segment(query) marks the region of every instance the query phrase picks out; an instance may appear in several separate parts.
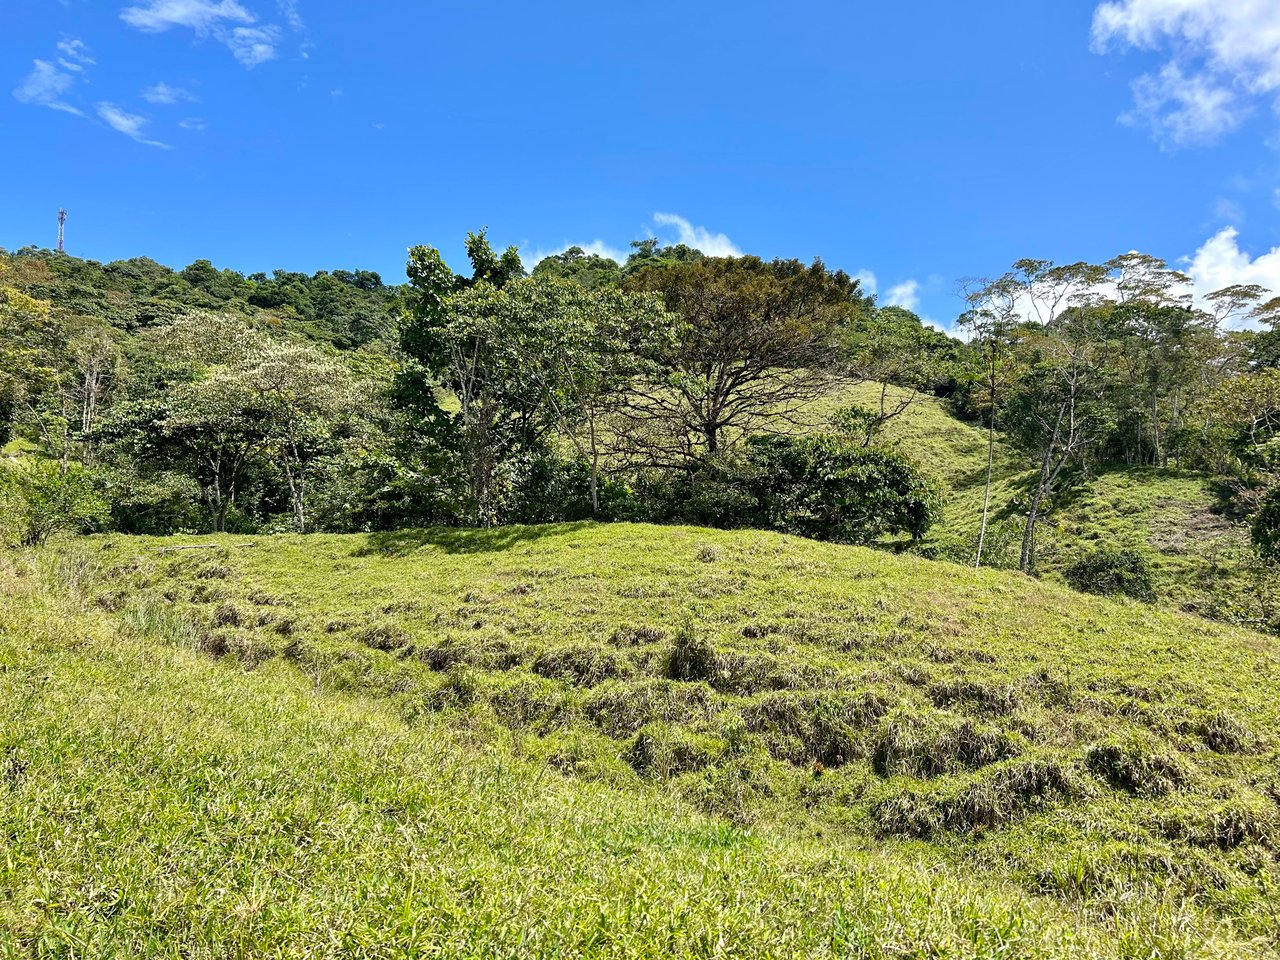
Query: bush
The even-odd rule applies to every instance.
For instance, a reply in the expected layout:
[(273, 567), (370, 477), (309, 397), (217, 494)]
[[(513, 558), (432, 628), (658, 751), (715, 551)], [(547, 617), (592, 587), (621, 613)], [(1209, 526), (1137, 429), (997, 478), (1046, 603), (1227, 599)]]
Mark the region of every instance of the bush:
[(886, 535), (907, 534), (918, 541), (941, 516), (942, 497), (939, 486), (906, 458), (889, 448), (859, 446), (842, 436), (822, 435), (811, 437), (751, 437), (741, 450), (709, 459), (684, 483), (667, 478), (654, 484), (648, 493), (654, 519), (717, 527), (766, 529), (840, 543), (866, 543)]
[(98, 490), (93, 478), (84, 470), (74, 466), (64, 471), (55, 461), (28, 460), (13, 468), (0, 468), (0, 537), (22, 546), (40, 546), (57, 532), (88, 532), (101, 527), (109, 519), (109, 506)]
[(1260, 556), (1267, 561), (1274, 561), (1280, 558), (1280, 487), (1268, 493), (1263, 500), (1251, 526), (1252, 540)]
[(1063, 571), (1067, 582), (1074, 588), (1081, 591), (1105, 596), (1122, 595), (1150, 603), (1156, 598), (1153, 574), (1144, 556), (1139, 551), (1103, 548), (1089, 553)]

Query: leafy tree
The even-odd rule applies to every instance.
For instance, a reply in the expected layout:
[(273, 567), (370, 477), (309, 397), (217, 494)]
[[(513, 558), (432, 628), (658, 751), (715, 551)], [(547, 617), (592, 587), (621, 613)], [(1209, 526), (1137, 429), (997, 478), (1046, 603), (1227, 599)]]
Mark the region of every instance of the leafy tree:
[(635, 383), (621, 418), (617, 437), (621, 452), (645, 465), (693, 469), (703, 456), (714, 455), (749, 433), (783, 432), (803, 404), (827, 392), (838, 372), (840, 326), (861, 303), (858, 282), (840, 271), (828, 271), (819, 260), (808, 266), (794, 260), (763, 261), (755, 257), (673, 261), (643, 268), (627, 279), (628, 290), (658, 294), (668, 310), (684, 321), (675, 338), (654, 344), (648, 355), (656, 374)]
[[(410, 292), (401, 345), (416, 362), (400, 377), (398, 394), (401, 404), (419, 414), (430, 437), (460, 453), (470, 513), (477, 524), (499, 523), (510, 488), (503, 490), (502, 465), (541, 450), (551, 432), (558, 428), (590, 463), (593, 506), (598, 507), (600, 452), (597, 424), (611, 397), (620, 389), (634, 365), (634, 346), (649, 341), (665, 317), (650, 298), (605, 288), (592, 291), (570, 281), (544, 276), (525, 278), (512, 275), (519, 259), (494, 257), (482, 233), (467, 238), (475, 272), (469, 281), (456, 278), (433, 248), (413, 248), (409, 264)], [(446, 415), (436, 395), (437, 387), (452, 395), (457, 413)]]
[(573, 246), (562, 252), (544, 258), (534, 267), (533, 275), (537, 277), (557, 278), (571, 280), (591, 290), (606, 286), (616, 286), (621, 282), (622, 274), (619, 264), (612, 259), (596, 254), (588, 254), (581, 247)]
[[(887, 423), (906, 412), (922, 392), (934, 391), (954, 374), (954, 341), (938, 331), (926, 327), (914, 313), (896, 305), (872, 310), (868, 304), (863, 308), (855, 309), (840, 333), (845, 378), (855, 382), (871, 382), (879, 387), (875, 407), (864, 420), (862, 433), (865, 445), (869, 446)], [(892, 385), (905, 389), (891, 394)]]

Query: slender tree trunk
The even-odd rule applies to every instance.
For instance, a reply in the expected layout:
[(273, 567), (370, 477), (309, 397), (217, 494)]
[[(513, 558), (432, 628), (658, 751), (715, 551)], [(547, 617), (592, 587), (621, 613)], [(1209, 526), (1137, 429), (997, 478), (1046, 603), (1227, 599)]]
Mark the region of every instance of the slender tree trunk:
[(992, 416), (988, 431), (987, 467), (984, 491), (984, 499), (975, 562), (975, 569), (981, 566), (988, 520), (993, 472), (994, 426), (994, 416)]
[(1047, 490), (1050, 473), (1050, 466), (1047, 454), (1042, 463), (1040, 475), (1024, 528), (1024, 532), (1020, 560), (1020, 571), (1027, 574), (1032, 573), (1034, 562), (1034, 545), (1035, 529)]
[(593, 518), (599, 514), (599, 454), (595, 426), (595, 420), (594, 415), (588, 415), (588, 421), (590, 452), (590, 488)]
[(993, 473), (994, 447), (994, 425), (996, 386), (995, 377), (996, 367), (995, 348), (993, 344), (990, 372), (988, 444), (987, 445), (987, 467), (984, 491), (984, 498), (975, 561), (975, 569), (981, 566), (985, 541), (985, 537), (988, 521)]

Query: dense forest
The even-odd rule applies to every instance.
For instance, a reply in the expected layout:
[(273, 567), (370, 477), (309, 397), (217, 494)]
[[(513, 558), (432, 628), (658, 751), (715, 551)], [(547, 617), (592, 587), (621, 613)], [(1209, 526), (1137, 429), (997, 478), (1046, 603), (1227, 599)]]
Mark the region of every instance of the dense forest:
[[(64, 528), (134, 533), (371, 531), (430, 525), (489, 526), (569, 520), (640, 520), (768, 529), (846, 543), (879, 543), (978, 565), (1011, 565), (1035, 574), (1039, 531), (1059, 500), (1087, 477), (1115, 468), (1174, 468), (1214, 478), (1223, 515), (1251, 528), (1257, 564), (1268, 569), (1280, 548), (1280, 300), (1259, 287), (1231, 287), (1193, 303), (1188, 279), (1156, 258), (1130, 253), (1099, 265), (1022, 260), (1000, 277), (967, 283), (962, 339), (948, 338), (902, 307), (880, 306), (848, 275), (816, 261), (710, 258), (687, 246), (638, 241), (624, 264), (573, 248), (526, 269), (514, 247), (498, 253), (482, 231), (466, 237), (469, 271), (457, 274), (431, 246), (411, 249), (403, 285), (362, 270), (242, 275), (201, 260), (177, 272), (144, 258), (101, 264), (31, 247), (0, 255), (0, 489), (5, 539), (33, 545)], [(885, 429), (922, 397), (938, 398), (988, 436), (986, 494), (971, 537), (931, 538), (949, 491), (909, 443), (891, 442)], [(1083, 559), (1075, 579), (1087, 587), (1147, 596), (1150, 578), (1139, 556), (1103, 551)], [(989, 494), (997, 444), (1011, 448), (1028, 472), (1015, 497), (1016, 545), (997, 526)]]

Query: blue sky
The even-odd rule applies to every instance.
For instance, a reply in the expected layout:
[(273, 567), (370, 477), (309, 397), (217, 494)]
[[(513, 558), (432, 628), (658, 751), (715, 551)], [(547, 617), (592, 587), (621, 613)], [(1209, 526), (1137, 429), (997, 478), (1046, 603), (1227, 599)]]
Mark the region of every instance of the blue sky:
[(0, 40), (0, 107), (0, 246), (54, 245), (57, 207), (68, 208), (68, 252), (101, 260), (147, 255), (178, 268), (201, 256), (241, 271), (367, 267), (399, 281), (408, 245), (434, 243), (460, 268), (464, 232), (488, 224), (493, 241), (547, 254), (572, 243), (621, 251), (646, 234), (690, 241), (708, 250), (810, 259), (873, 276), (881, 302), (901, 301), (944, 326), (958, 313), (957, 279), (1000, 272), (1018, 257), (1100, 260), (1134, 248), (1183, 263), (1203, 292), (1233, 282), (1280, 282), (1280, 4), (1272, 0), (1168, 0), (833, 3), (459, 4), (389, 0), (359, 4), (305, 0), (7, 0)]

